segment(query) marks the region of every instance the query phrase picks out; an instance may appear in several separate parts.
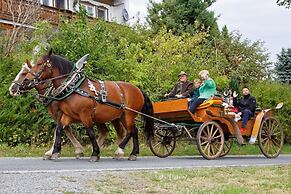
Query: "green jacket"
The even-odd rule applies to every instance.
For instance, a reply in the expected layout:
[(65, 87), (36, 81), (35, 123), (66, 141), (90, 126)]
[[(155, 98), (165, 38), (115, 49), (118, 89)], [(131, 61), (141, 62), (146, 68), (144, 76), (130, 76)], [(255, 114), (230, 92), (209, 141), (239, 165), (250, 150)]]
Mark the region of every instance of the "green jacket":
[(214, 81), (210, 78), (208, 79), (203, 83), (202, 84), (199, 89), (200, 94), (199, 98), (202, 98), (207, 99), (214, 96), (216, 93), (216, 85)]

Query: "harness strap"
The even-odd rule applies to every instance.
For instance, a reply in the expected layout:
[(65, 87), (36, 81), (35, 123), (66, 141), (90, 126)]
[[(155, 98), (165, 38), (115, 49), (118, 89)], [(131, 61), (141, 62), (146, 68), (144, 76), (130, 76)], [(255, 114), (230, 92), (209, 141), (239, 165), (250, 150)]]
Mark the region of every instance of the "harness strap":
[(115, 84), (118, 88), (120, 92), (120, 94), (122, 101), (122, 102), (120, 103), (125, 104), (125, 98), (124, 93), (121, 89), (119, 85), (114, 81)]
[(74, 91), (77, 93), (82, 96), (91, 98), (95, 100), (99, 103), (102, 103), (113, 107), (119, 109), (125, 109), (125, 105), (124, 104), (120, 104), (115, 102), (109, 101), (103, 102), (101, 97), (99, 96), (93, 96), (91, 95), (87, 92), (78, 88), (77, 87)]
[(101, 86), (101, 93), (100, 91), (101, 95), (101, 99), (104, 104), (107, 100), (107, 93), (105, 83), (104, 81), (98, 80)]

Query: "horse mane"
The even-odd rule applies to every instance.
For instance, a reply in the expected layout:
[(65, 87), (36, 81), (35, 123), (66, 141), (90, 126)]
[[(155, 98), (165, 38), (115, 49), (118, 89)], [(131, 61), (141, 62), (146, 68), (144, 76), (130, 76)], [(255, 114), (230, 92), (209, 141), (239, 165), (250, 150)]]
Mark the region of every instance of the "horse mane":
[[(59, 73), (62, 75), (67, 74), (71, 72), (74, 66), (74, 63), (58, 55), (52, 54), (49, 59), (51, 63), (54, 67), (58, 69)], [(45, 56), (42, 58), (46, 61), (48, 57), (49, 56)]]

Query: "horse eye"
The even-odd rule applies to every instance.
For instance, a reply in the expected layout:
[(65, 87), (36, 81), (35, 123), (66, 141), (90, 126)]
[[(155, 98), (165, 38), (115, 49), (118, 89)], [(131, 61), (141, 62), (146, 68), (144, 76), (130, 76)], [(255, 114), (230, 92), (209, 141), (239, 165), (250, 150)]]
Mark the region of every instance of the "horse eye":
[(30, 80), (27, 78), (26, 77), (23, 81), (23, 83), (28, 83)]

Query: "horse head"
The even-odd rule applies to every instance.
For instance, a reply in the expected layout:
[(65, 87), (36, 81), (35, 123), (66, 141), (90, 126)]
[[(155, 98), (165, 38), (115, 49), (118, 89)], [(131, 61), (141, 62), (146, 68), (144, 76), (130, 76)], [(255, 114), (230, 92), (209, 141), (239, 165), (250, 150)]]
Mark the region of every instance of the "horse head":
[(25, 78), (25, 77), (31, 69), (33, 65), (31, 63), (29, 60), (26, 60), (26, 62), (22, 64), (22, 68), (21, 69), (13, 81), (9, 88), (10, 95), (12, 96), (16, 96), (20, 95), (20, 94), (25, 92), (25, 89), (24, 91), (22, 86)]
[(59, 70), (59, 67), (61, 67), (62, 62), (59, 62), (59, 56), (55, 55), (52, 54), (52, 50), (50, 50), (48, 54), (44, 55), (39, 59), (37, 61), (35, 65), (31, 67), (30, 71), (26, 74), (25, 78), (24, 78), (22, 86), (24, 90), (29, 90), (39, 85), (40, 84), (46, 84), (51, 81), (49, 79), (57, 76), (60, 75), (61, 70)]

